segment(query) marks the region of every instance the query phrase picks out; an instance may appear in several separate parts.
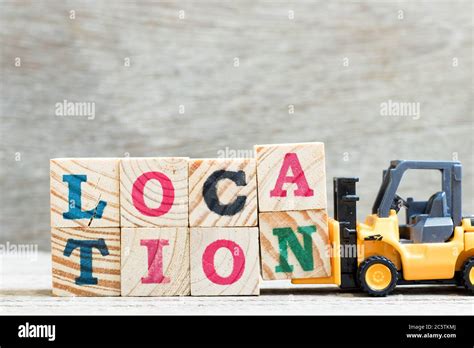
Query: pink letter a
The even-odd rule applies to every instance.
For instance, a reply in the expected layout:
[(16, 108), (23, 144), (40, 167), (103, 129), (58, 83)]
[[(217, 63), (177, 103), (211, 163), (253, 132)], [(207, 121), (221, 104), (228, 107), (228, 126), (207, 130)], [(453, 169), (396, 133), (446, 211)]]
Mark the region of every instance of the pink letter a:
[[(296, 184), (298, 188), (294, 191), (294, 195), (297, 196), (309, 197), (314, 195), (314, 191), (309, 187), (305, 174), (302, 168), (296, 153), (287, 153), (284, 158), (284, 161), (282, 166), (274, 189), (270, 191), (270, 197), (287, 197), (287, 191), (283, 189), (283, 184), (288, 183)], [(291, 168), (293, 175), (291, 176), (288, 175), (288, 170)]]

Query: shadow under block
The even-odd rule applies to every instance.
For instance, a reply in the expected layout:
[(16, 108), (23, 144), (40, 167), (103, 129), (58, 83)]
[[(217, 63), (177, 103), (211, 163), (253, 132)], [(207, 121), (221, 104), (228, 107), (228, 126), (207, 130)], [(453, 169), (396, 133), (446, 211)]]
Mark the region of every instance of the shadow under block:
[(246, 227), (257, 226), (258, 215), (257, 210), (256, 163), (254, 159), (191, 159), (189, 163), (189, 223), (191, 227), (213, 227), (217, 226), (228, 227), (244, 226)]
[(188, 227), (166, 227), (164, 228), (122, 228), (121, 259), (121, 296), (181, 296), (190, 295), (189, 232)]
[(191, 228), (190, 232), (191, 240), (191, 296), (200, 296), (253, 295), (259, 295), (259, 283), (260, 279), (259, 260), (258, 228), (236, 227), (221, 228), (216, 226), (209, 228)]
[(259, 213), (261, 262), (262, 278), (266, 280), (327, 277), (331, 275), (330, 248), (327, 211), (323, 210), (308, 210), (304, 211), (274, 212)]
[(50, 160), (51, 227), (120, 227), (119, 186), (119, 160), (112, 158), (66, 158)]
[(327, 209), (325, 162), (324, 143), (314, 143), (281, 144), (269, 145), (258, 145), (254, 146), (257, 163), (258, 197), (259, 211), (283, 211), (317, 209)]
[(52, 228), (51, 230), (52, 254), (52, 265), (53, 295), (60, 296), (120, 296), (120, 228)]
[(179, 226), (188, 226), (188, 158), (171, 157), (169, 158), (130, 158), (122, 159), (120, 163), (120, 201), (121, 227), (156, 227)]

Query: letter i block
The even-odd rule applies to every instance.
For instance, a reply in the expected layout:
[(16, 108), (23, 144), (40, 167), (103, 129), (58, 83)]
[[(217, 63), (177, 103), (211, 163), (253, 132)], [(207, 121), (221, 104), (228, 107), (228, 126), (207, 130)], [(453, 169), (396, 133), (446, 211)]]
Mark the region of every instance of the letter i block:
[(232, 295), (259, 295), (259, 259), (258, 228), (247, 228), (243, 227), (223, 228), (211, 227), (213, 228), (191, 228), (191, 296), (210, 296), (215, 295), (219, 296)]
[(305, 211), (273, 212), (260, 213), (260, 238), (262, 278), (265, 280), (286, 279), (327, 277), (331, 275), (330, 252), (331, 248), (329, 243), (327, 213), (323, 210), (309, 210)]
[(122, 228), (122, 257), (121, 274), (122, 296), (181, 296), (190, 294), (189, 231), (187, 227), (168, 227), (166, 228)]
[(51, 159), (50, 164), (51, 221), (51, 227), (120, 227), (119, 188), (119, 160), (110, 158), (78, 158), (76, 159)]
[(120, 228), (52, 228), (51, 232), (52, 240), (52, 263), (53, 295), (60, 296), (120, 296)]
[(258, 203), (260, 212), (269, 211), (282, 211), (316, 209), (327, 209), (325, 164), (324, 143), (310, 143), (287, 144), (273, 145), (256, 145), (255, 149), (257, 164), (258, 192)]
[(256, 167), (255, 159), (192, 159), (189, 164), (189, 223), (191, 227), (212, 227), (217, 226), (228, 227), (243, 226), (247, 227), (256, 226), (258, 217), (257, 210)]
[(120, 197), (121, 227), (155, 227), (178, 226), (188, 226), (188, 158), (173, 157), (175, 158), (129, 158), (120, 160)]

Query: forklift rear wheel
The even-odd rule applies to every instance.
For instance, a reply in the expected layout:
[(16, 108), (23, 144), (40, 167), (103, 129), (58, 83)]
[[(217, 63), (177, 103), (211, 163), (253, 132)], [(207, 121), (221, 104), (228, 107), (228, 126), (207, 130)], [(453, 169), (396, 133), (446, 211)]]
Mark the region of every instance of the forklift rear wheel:
[(469, 291), (474, 294), (474, 257), (472, 257), (465, 262), (462, 273), (463, 281), (465, 288)]
[(396, 266), (389, 259), (382, 256), (372, 256), (362, 262), (359, 267), (358, 277), (362, 290), (372, 296), (386, 296), (394, 290), (398, 280), (398, 272)]

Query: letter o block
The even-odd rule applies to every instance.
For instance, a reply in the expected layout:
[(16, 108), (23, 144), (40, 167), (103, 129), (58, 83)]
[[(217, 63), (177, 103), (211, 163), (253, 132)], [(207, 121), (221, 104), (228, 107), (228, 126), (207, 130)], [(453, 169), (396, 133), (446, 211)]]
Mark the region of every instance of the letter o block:
[(315, 143), (282, 144), (270, 145), (256, 145), (255, 149), (257, 164), (258, 194), (259, 212), (319, 209), (327, 209), (325, 164), (324, 143)]
[(258, 217), (257, 210), (256, 164), (254, 159), (195, 159), (189, 161), (189, 223), (191, 227), (211, 227), (218, 226), (222, 227), (239, 226), (245, 227), (256, 226)]
[(174, 158), (130, 158), (122, 159), (120, 165), (120, 203), (121, 227), (181, 227), (188, 226), (188, 158), (172, 157)]
[(258, 228), (247, 228), (243, 227), (227, 228), (191, 228), (191, 296), (259, 295), (259, 259)]

